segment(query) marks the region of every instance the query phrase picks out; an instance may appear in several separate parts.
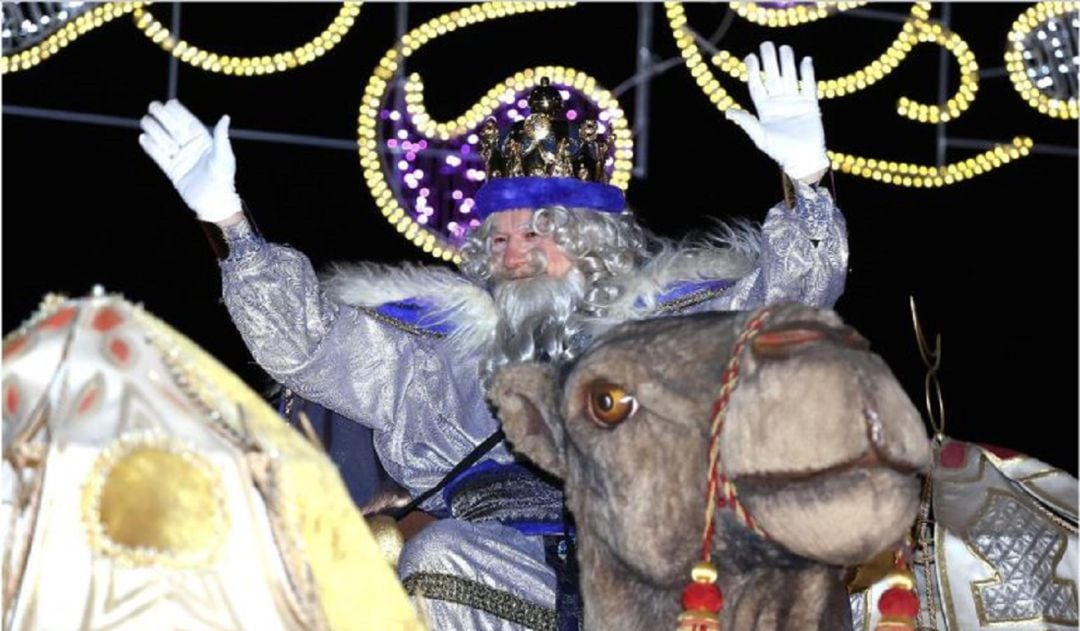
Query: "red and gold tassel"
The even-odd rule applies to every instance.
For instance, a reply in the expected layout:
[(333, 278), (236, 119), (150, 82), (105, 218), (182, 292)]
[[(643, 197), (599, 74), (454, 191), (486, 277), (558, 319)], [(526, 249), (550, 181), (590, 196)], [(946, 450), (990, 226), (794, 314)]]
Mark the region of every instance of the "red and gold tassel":
[(908, 568), (903, 551), (897, 551), (894, 561), (895, 567), (884, 579), (888, 587), (881, 595), (877, 604), (881, 617), (874, 631), (915, 631), (917, 627), (917, 619), (920, 607), (914, 576)]
[(719, 614), (723, 607), (723, 595), (717, 583), (718, 572), (712, 564), (706, 561), (696, 563), (692, 571), (692, 582), (683, 590), (682, 597), (683, 612), (679, 613), (677, 631), (721, 631)]
[(737, 498), (734, 484), (727, 480), (720, 465), (720, 435), (723, 427), (726, 408), (738, 381), (741, 350), (758, 334), (770, 312), (765, 308), (755, 313), (746, 324), (735, 344), (727, 368), (723, 374), (720, 394), (713, 406), (708, 447), (709, 465), (707, 473), (705, 524), (702, 540), (702, 560), (695, 564), (691, 572), (692, 582), (684, 588), (681, 599), (683, 608), (677, 619), (677, 631), (721, 631), (720, 614), (723, 608), (723, 595), (717, 582), (718, 574), (716, 567), (710, 562), (717, 507), (733, 509), (738, 517), (750, 528), (762, 534)]

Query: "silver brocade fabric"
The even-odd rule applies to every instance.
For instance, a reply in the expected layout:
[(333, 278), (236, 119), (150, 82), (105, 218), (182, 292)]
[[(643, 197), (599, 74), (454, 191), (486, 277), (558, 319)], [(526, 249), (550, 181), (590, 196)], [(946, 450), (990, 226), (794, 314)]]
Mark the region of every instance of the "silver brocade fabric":
[[(441, 339), (404, 330), (357, 309), (337, 304), (326, 297), (306, 256), (290, 248), (264, 242), (243, 225), (227, 233), (231, 255), (222, 265), (224, 303), (255, 359), (272, 377), (301, 395), (375, 429), (375, 447), (388, 473), (414, 495), (430, 488), (498, 427), (488, 408), (478, 376), (479, 355), (455, 356)], [(758, 267), (723, 294), (692, 310), (750, 309), (778, 301), (797, 301), (830, 308), (843, 290), (848, 252), (844, 219), (826, 190), (797, 184), (797, 204), (790, 211), (781, 204), (770, 210), (762, 227), (763, 245)], [(399, 572), (403, 578), (417, 571), (455, 572), (461, 575), (478, 574), (486, 584), (516, 593), (544, 607), (554, 608), (554, 574), (546, 567), (540, 537), (528, 537), (496, 524), (469, 524), (445, 519), (432, 534), (411, 540), (405, 547)], [(442, 600), (427, 603), (437, 629), (504, 628), (505, 620)], [(485, 457), (503, 463), (513, 461), (505, 445), (499, 445)], [(438, 494), (423, 505), (427, 511), (441, 512), (446, 508)], [(433, 533), (456, 529), (455, 536), (437, 536)]]
[(781, 203), (770, 210), (762, 227), (762, 246), (758, 266), (717, 299), (704, 305), (704, 310), (751, 310), (765, 305), (788, 301), (824, 308), (832, 308), (844, 290), (849, 253), (845, 221), (827, 190), (796, 182), (796, 204), (790, 211)]
[[(1021, 454), (1002, 456), (975, 444), (949, 440), (936, 457), (933, 471), (932, 530), (925, 553), (917, 549), (913, 567), (918, 585), (920, 627), (954, 631), (1007, 630), (1014, 631), (1038, 631), (1076, 629), (1080, 619), (1077, 586), (1078, 573), (1077, 512), (1077, 480), (1066, 472)], [(850, 597), (856, 631), (872, 631), (882, 619), (876, 604), (889, 585), (885, 579)], [(943, 465), (941, 453), (949, 449), (951, 456)]]

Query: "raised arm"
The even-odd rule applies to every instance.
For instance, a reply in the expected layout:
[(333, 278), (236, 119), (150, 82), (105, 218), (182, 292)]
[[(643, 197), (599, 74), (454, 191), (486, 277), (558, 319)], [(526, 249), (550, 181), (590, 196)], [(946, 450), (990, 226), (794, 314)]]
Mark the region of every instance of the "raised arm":
[(796, 68), (794, 54), (789, 46), (781, 46), (778, 53), (771, 41), (761, 44), (761, 61), (752, 53), (745, 60), (749, 76), (748, 87), (758, 116), (742, 110), (728, 109), (726, 116), (745, 130), (756, 146), (776, 161), (794, 184), (795, 202), (792, 209), (781, 203), (770, 210), (764, 222), (762, 248), (757, 267), (721, 297), (715, 308), (748, 309), (782, 301), (796, 301), (816, 307), (832, 307), (843, 291), (848, 261), (848, 247), (845, 221), (828, 191), (816, 186), (829, 165), (812, 61), (808, 56), (801, 61), (801, 80)]
[(141, 122), (140, 144), (170, 180), (183, 200), (201, 221), (217, 224), (229, 246), (229, 256), (222, 263), (224, 300), (241, 333), (259, 364), (277, 379), (292, 373), (308, 361), (329, 331), (337, 314), (337, 307), (323, 296), (310, 263), (302, 253), (265, 242), (253, 232), (243, 216), (241, 202), (235, 188), (236, 161), (228, 136), (229, 116), (222, 116), (211, 133), (191, 112), (175, 99), (166, 103), (152, 102)]
[[(152, 103), (141, 123), (144, 131), (139, 143), (158, 164), (199, 219), (219, 225), (230, 252), (221, 263), (224, 303), (254, 358), (273, 378), (312, 400), (376, 429), (387, 429), (413, 415), (450, 419), (462, 407), (444, 377), (436, 378), (444, 362), (436, 344), (386, 324), (353, 307), (341, 305), (327, 297), (307, 257), (294, 249), (266, 242), (244, 220), (234, 182), (236, 163), (228, 137), (228, 116), (222, 117), (211, 132), (178, 101)], [(441, 393), (426, 392), (427, 382), (437, 382)]]
[(311, 400), (378, 430), (395, 430), (392, 425), (412, 425), (416, 419), (445, 419), (454, 424), (467, 405), (458, 397), (475, 399), (482, 404), (480, 393), (461, 394), (454, 386), (442, 340), (398, 327), (366, 310), (339, 303), (329, 298), (305, 255), (291, 248), (266, 242), (252, 232), (245, 221), (224, 229), (230, 252), (229, 257), (221, 262), (223, 300), (237, 328), (255, 359), (274, 379)]

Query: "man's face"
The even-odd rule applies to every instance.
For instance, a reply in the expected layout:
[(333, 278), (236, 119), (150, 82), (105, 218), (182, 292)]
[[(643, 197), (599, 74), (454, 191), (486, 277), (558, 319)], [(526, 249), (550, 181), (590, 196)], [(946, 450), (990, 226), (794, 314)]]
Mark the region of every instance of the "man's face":
[[(499, 212), (494, 215), (494, 223), (491, 235), (491, 251), (495, 256), (496, 276), (508, 279), (519, 279), (542, 275), (561, 278), (571, 269), (571, 261), (550, 236), (543, 236), (535, 232), (532, 227), (533, 210), (523, 209)], [(537, 252), (543, 266), (537, 270)]]

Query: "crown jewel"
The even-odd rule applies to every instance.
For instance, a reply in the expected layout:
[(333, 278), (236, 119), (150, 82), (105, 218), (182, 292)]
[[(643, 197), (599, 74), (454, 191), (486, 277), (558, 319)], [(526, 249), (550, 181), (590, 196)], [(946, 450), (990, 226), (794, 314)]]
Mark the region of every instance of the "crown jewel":
[(570, 178), (588, 182), (607, 183), (605, 164), (612, 142), (612, 136), (600, 137), (596, 120), (585, 120), (579, 125), (566, 120), (562, 97), (544, 76), (528, 98), (530, 115), (514, 123), (505, 134), (501, 134), (494, 119), (487, 119), (481, 130), (481, 152), (485, 159), (488, 178), (538, 177), (553, 177)]

